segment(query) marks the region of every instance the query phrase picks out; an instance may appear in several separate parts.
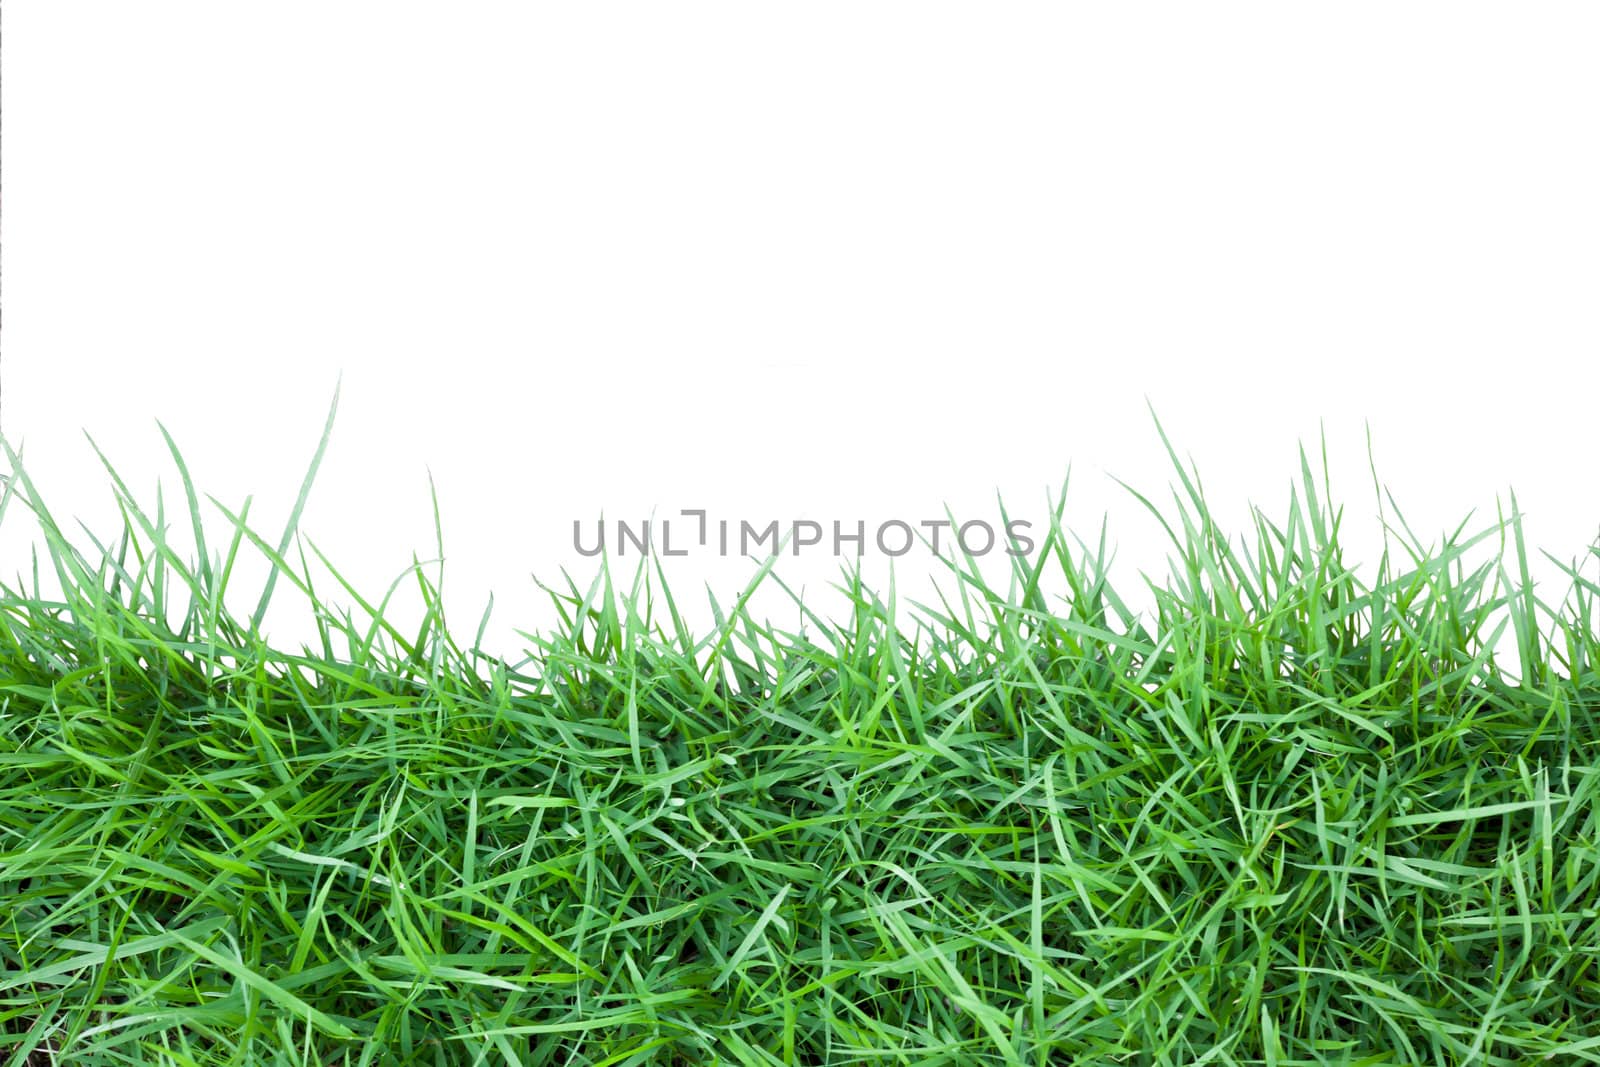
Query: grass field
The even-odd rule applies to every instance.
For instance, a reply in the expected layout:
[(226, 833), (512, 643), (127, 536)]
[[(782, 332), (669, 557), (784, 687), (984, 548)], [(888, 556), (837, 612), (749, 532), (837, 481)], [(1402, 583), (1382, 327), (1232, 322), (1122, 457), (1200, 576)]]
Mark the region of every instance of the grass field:
[[(1600, 660), (1593, 558), (1570, 565), (1568, 587), (1535, 593), (1517, 515), (1427, 542), (1389, 510), (1389, 553), (1365, 575), (1342, 562), (1339, 517), (1304, 458), (1295, 499), (1280, 518), (1225, 536), (1181, 463), (1172, 502), (1154, 508), (1173, 532), (1173, 562), (1152, 614), (1134, 614), (1107, 580), (1105, 538), (1078, 541), (1058, 522), (1046, 548), (995, 589), (966, 560), (951, 560), (944, 603), (913, 607), (846, 580), (849, 611), (785, 633), (731, 601), (710, 633), (689, 635), (657, 570), (599, 577), (552, 593), (564, 619), (515, 664), (490, 657), (444, 621), (430, 567), (409, 574), (429, 605), (421, 628), (401, 630), (356, 589), (313, 585), (315, 551), (290, 531), (262, 535), (188, 484), (181, 528), (200, 548), (187, 558), (168, 543), (169, 520), (118, 487), (127, 528), (101, 541), (65, 534), (24, 474), (4, 493), (8, 519), (36, 521), (59, 596), (27, 577), (0, 590), (0, 1064), (1568, 1064), (1600, 1062)], [(268, 599), (299, 588), (318, 625), (318, 647), (271, 648), (258, 627)], [(252, 552), (274, 561), (275, 586), (228, 588), (235, 561)]]

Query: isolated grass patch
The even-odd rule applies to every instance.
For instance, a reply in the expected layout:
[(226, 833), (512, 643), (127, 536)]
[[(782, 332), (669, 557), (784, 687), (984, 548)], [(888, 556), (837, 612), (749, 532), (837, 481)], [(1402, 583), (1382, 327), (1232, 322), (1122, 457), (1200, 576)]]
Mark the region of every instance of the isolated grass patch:
[[(1576, 565), (1560, 600), (1534, 597), (1517, 515), (1427, 546), (1396, 522), (1391, 551), (1365, 579), (1342, 563), (1338, 519), (1303, 461), (1303, 483), (1283, 520), (1225, 538), (1183, 466), (1168, 521), (1176, 560), (1151, 617), (1136, 617), (1107, 581), (1105, 540), (1083, 544), (1061, 529), (998, 590), (954, 559), (950, 599), (937, 606), (898, 606), (849, 581), (850, 612), (791, 634), (762, 623), (740, 601), (721, 606), (713, 633), (688, 635), (658, 571), (554, 593), (564, 622), (512, 665), (447, 627), (427, 567), (411, 573), (428, 606), (420, 633), (402, 633), (354, 589), (317, 593), (294, 529), (265, 539), (224, 508), (208, 523), (183, 471), (197, 560), (169, 547), (166, 516), (142, 509), (112, 472), (127, 523), (114, 539), (76, 546), (20, 471), (0, 506), (32, 511), (65, 595), (0, 587), (0, 1063), (21, 1064), (1198, 1064), (1514, 1064), (1600, 1062), (1600, 687), (1594, 582)], [(269, 646), (257, 626), (269, 595), (226, 588), (240, 552), (266, 553), (278, 586), (306, 594), (322, 643), (293, 653)]]

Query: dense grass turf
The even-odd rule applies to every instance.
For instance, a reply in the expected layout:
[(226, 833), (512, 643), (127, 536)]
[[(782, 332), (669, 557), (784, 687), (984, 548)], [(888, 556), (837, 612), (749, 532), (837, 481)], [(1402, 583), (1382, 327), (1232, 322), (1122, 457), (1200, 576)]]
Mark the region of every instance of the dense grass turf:
[[(0, 612), (0, 1062), (15, 1064), (1045, 1064), (1508, 1064), (1600, 1062), (1600, 682), (1594, 582), (1578, 564), (1557, 599), (1534, 597), (1516, 515), (1426, 548), (1393, 515), (1392, 552), (1364, 579), (1342, 563), (1337, 522), (1309, 468), (1283, 520), (1225, 539), (1183, 466), (1169, 521), (1176, 550), (1154, 617), (1135, 617), (1106, 580), (1105, 548), (1062, 533), (998, 590), (957, 559), (947, 603), (899, 607), (850, 582), (848, 618), (781, 633), (732, 602), (712, 633), (690, 637), (656, 571), (615, 589), (608, 575), (555, 596), (565, 621), (517, 665), (489, 658), (444, 625), (427, 567), (411, 574), (431, 605), (420, 633), (401, 633), (351, 590), (316, 591), (293, 536), (264, 540), (226, 509), (193, 528), (199, 563), (168, 546), (165, 518), (122, 494), (128, 528), (105, 547), (74, 548), (23, 476), (6, 493), (6, 506), (36, 512), (64, 597), (5, 587)], [(259, 637), (257, 596), (222, 595), (240, 552), (267, 553), (278, 584), (308, 593), (322, 645), (287, 653)]]

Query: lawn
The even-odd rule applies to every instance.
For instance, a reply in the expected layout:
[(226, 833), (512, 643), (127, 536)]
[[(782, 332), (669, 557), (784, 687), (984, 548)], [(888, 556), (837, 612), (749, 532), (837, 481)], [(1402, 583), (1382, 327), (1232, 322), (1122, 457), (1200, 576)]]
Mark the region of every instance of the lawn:
[[(0, 505), (7, 520), (36, 523), (53, 592), (26, 576), (0, 588), (0, 1064), (1499, 1064), (1600, 1062), (1600, 637), (1594, 557), (1568, 566), (1566, 588), (1534, 590), (1517, 512), (1427, 541), (1389, 503), (1387, 553), (1368, 569), (1344, 563), (1341, 515), (1303, 454), (1289, 507), (1241, 532), (1219, 530), (1193, 473), (1174, 456), (1170, 570), (1154, 583), (1155, 611), (1135, 612), (1108, 579), (1108, 536), (1077, 539), (1062, 519), (998, 586), (955, 557), (939, 603), (907, 605), (844, 577), (844, 610), (786, 631), (755, 617), (744, 596), (716, 607), (717, 626), (691, 635), (657, 565), (606, 567), (550, 593), (562, 619), (510, 662), (444, 620), (436, 568), (421, 563), (407, 575), (427, 604), (421, 627), (391, 623), (381, 595), (314, 580), (317, 552), (294, 528), (265, 534), (194, 487), (174, 447), (187, 504), (177, 523), (198, 552), (174, 549), (171, 518), (139, 503), (108, 467), (126, 522), (111, 538), (67, 534), (20, 466)], [(296, 651), (273, 646), (260, 627), (269, 597), (301, 600), (321, 639)], [(272, 561), (267, 589), (229, 587), (236, 561), (250, 553)], [(782, 567), (767, 563), (750, 584), (782, 587)]]

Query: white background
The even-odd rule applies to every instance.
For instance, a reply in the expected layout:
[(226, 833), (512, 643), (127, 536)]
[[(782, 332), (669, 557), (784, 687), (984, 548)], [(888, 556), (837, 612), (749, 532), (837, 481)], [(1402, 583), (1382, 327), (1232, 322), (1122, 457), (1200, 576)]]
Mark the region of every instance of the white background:
[[(1369, 425), (1380, 477), (1427, 536), (1517, 493), (1535, 543), (1566, 559), (1586, 552), (1600, 526), (1595, 434), (1600, 336), (1600, 8), (1590, 4), (633, 4), (51, 3), (7, 6), (4, 39), (4, 429), (56, 511), (105, 533), (116, 516), (86, 429), (148, 502), (160, 477), (171, 509), (182, 505), (155, 419), (177, 437), (202, 488), (232, 506), (255, 493), (254, 521), (275, 541), (342, 372), (342, 410), (302, 528), (365, 591), (379, 593), (412, 559), (434, 555), (427, 471), (439, 488), (453, 622), (471, 632), (491, 588), (498, 599), (489, 645), (510, 652), (550, 617), (533, 579), (594, 573), (572, 547), (572, 521), (698, 508), (751, 521), (992, 515), (996, 490), (1016, 513), (1036, 515), (1072, 464), (1067, 524), (1092, 535), (1107, 512), (1127, 580), (1166, 566), (1160, 531), (1110, 475), (1159, 497), (1172, 477), (1146, 401), (1199, 466), (1224, 522), (1243, 530), (1247, 500), (1281, 516), (1302, 440), (1315, 449), (1324, 430), (1357, 561), (1375, 563), (1378, 508), (1365, 453)], [(680, 600), (709, 581), (726, 599), (755, 565), (700, 556), (670, 562)], [(837, 562), (821, 554), (787, 560), (778, 572), (826, 605)], [(27, 567), (23, 521), (10, 512), (0, 572)], [(921, 553), (896, 565), (902, 591), (924, 582), (934, 565)], [(289, 609), (273, 616), (278, 635), (303, 634)]]

